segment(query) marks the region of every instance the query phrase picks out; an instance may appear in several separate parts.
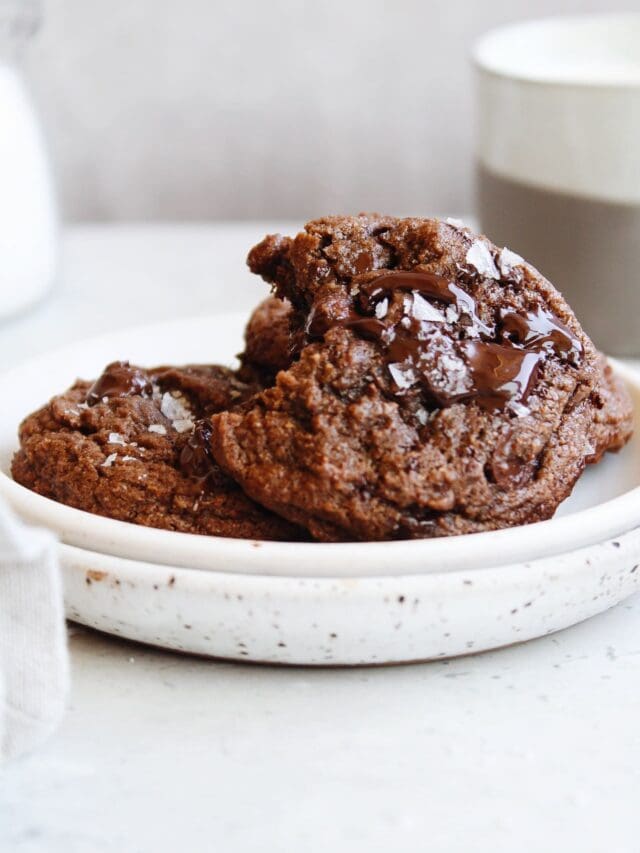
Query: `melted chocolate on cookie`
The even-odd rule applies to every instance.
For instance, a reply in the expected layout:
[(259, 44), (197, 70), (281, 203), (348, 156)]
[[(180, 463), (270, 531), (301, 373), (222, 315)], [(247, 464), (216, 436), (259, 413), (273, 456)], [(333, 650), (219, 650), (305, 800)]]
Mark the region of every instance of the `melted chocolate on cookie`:
[(95, 381), (87, 393), (86, 402), (91, 406), (95, 405), (105, 398), (120, 397), (126, 397), (134, 395), (150, 395), (152, 390), (151, 384), (147, 376), (139, 369), (130, 365), (128, 361), (118, 361), (109, 364), (104, 370), (100, 377)]
[[(582, 355), (582, 343), (553, 313), (541, 307), (527, 313), (505, 312), (495, 323), (487, 324), (480, 316), (474, 298), (455, 282), (429, 272), (388, 271), (360, 286), (355, 306), (345, 318), (326, 321), (312, 315), (306, 331), (310, 338), (321, 338), (331, 326), (340, 325), (380, 345), (398, 394), (403, 394), (416, 385), (421, 385), (436, 408), (443, 408), (462, 401), (476, 400), (487, 409), (523, 406), (534, 387), (541, 362), (552, 355), (578, 366)], [(399, 292), (406, 294), (400, 319), (387, 320), (391, 304)]]
[(183, 474), (199, 482), (203, 487), (210, 476), (216, 471), (217, 467), (210, 448), (210, 443), (212, 432), (211, 425), (208, 420), (200, 420), (196, 424), (187, 442), (181, 451), (179, 463), (180, 469)]

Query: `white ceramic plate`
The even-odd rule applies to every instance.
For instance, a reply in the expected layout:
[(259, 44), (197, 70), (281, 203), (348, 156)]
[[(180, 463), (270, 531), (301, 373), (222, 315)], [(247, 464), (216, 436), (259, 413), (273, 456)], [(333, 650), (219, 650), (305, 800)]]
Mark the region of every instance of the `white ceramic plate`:
[[(211, 362), (232, 363), (235, 354), (242, 348), (242, 333), (247, 316), (234, 314), (155, 325), (119, 332), (59, 350), (0, 375), (0, 398), (4, 402), (0, 429), (0, 492), (26, 520), (54, 529), (63, 542), (100, 553), (173, 566), (230, 573), (322, 577), (388, 576), (440, 572), (511, 564), (573, 550), (613, 538), (640, 524), (640, 438), (635, 438), (621, 454), (607, 457), (601, 464), (587, 471), (553, 520), (501, 531), (433, 540), (363, 544), (337, 544), (256, 542), (176, 533), (146, 528), (95, 516), (65, 506), (35, 494), (13, 482), (8, 475), (11, 456), (16, 447), (16, 430), (22, 417), (71, 384), (78, 375), (88, 378), (96, 376), (108, 361), (124, 357), (146, 366), (160, 363)], [(640, 410), (640, 387), (636, 374), (618, 365), (628, 383)]]
[(61, 545), (67, 613), (75, 621), (123, 637), (179, 651), (233, 659), (275, 663), (321, 665), (379, 664), (447, 657), (477, 652), (527, 640), (559, 630), (603, 611), (636, 591), (640, 585), (640, 528), (615, 539), (558, 556), (510, 566), (408, 576), (342, 578), (274, 577), (201, 571), (135, 561)]

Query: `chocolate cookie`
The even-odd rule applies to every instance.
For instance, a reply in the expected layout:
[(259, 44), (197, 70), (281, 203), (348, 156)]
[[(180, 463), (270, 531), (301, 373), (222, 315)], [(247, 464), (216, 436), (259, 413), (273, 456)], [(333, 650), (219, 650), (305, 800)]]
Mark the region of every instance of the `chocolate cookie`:
[(265, 388), (272, 384), (278, 371), (286, 368), (290, 365), (296, 348), (292, 335), (292, 308), (290, 302), (274, 297), (270, 297), (259, 304), (252, 314), (245, 330), (245, 350), (240, 356), (242, 366), (239, 375), (248, 380), (259, 381)]
[(627, 389), (623, 382), (613, 372), (607, 362), (605, 357), (600, 355), (601, 376), (592, 395), (594, 407), (594, 416), (590, 427), (589, 442), (591, 451), (585, 461), (589, 464), (594, 464), (600, 461), (606, 452), (616, 452), (624, 446), (631, 436), (633, 429), (633, 412)]
[(305, 532), (251, 501), (214, 461), (209, 444), (211, 430), (208, 418), (211, 414), (236, 407), (251, 397), (260, 387), (239, 380), (230, 369), (214, 366), (163, 367), (145, 370), (120, 362), (109, 365), (96, 382), (77, 381), (74, 386), (25, 419), (20, 429), (20, 448), (13, 459), (12, 472), (16, 481), (42, 495), (86, 511), (147, 526), (185, 532), (254, 539), (296, 540), (307, 536)]
[(260, 393), (239, 410), (213, 416), (213, 456), (253, 499), (325, 540), (365, 540), (437, 536), (494, 529), (549, 518), (570, 491), (586, 463), (624, 444), (631, 432), (631, 407), (625, 391), (605, 376), (600, 357), (561, 295), (533, 268), (516, 255), (454, 223), (363, 215), (356, 217), (334, 217), (310, 223), (296, 238), (269, 237), (251, 251), (248, 264), (292, 304), (291, 366), (278, 374), (275, 386)]

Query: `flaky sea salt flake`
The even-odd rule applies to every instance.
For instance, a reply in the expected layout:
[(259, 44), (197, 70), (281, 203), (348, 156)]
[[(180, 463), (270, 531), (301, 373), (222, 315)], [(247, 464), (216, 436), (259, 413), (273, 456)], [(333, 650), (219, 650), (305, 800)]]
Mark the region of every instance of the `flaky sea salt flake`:
[(191, 420), (191, 412), (182, 396), (178, 392), (170, 393), (166, 391), (162, 398), (160, 409), (163, 415), (172, 421)]
[(416, 375), (413, 369), (397, 363), (391, 363), (389, 366), (389, 371), (395, 384), (401, 389), (406, 389), (412, 386), (416, 381)]
[(111, 432), (108, 437), (108, 443), (111, 444), (120, 445), (124, 446), (126, 443), (123, 437), (119, 433)]
[(453, 353), (443, 353), (440, 358), (438, 364), (439, 371), (433, 377), (434, 383), (449, 394), (454, 395), (462, 394), (469, 390), (470, 376), (467, 366), (463, 360)]
[(385, 317), (387, 313), (388, 309), (389, 302), (387, 298), (385, 298), (377, 303), (375, 307), (375, 314), (376, 318), (381, 319)]
[(193, 430), (195, 425), (193, 420), (190, 418), (183, 418), (181, 419), (176, 419), (172, 421), (172, 425), (175, 430), (180, 434), (191, 431)]
[(161, 424), (151, 424), (148, 428), (149, 433), (154, 433), (160, 435), (166, 435), (167, 431), (165, 426)]
[(418, 293), (414, 293), (413, 298), (412, 312), (414, 317), (421, 321), (440, 323), (446, 323), (445, 315)]
[(419, 407), (416, 412), (416, 417), (419, 423), (424, 426), (428, 423), (429, 419), (429, 413), (424, 407)]
[(500, 273), (496, 265), (493, 257), (487, 245), (480, 240), (475, 240), (467, 252), (466, 257), (466, 263), (474, 267), (481, 276), (498, 280), (500, 279)]
[(516, 253), (505, 247), (501, 251), (498, 258), (498, 264), (502, 275), (506, 277), (510, 275), (514, 268), (523, 264), (524, 264), (524, 259)]
[(111, 467), (117, 458), (117, 453), (113, 453), (108, 455), (102, 464), (101, 467), (107, 468)]
[(447, 322), (451, 324), (456, 323), (459, 319), (459, 314), (454, 306), (450, 305), (445, 310), (445, 317)]
[(511, 400), (508, 405), (509, 410), (517, 417), (525, 417), (529, 415), (531, 410), (526, 406), (514, 400)]

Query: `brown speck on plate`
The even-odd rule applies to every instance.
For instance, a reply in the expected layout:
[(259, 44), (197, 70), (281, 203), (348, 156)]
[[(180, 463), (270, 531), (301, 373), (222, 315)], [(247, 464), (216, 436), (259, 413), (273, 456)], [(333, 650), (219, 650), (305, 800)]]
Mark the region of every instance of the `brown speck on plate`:
[(96, 570), (87, 570), (86, 575), (89, 582), (94, 581), (100, 582), (107, 576), (107, 572)]

